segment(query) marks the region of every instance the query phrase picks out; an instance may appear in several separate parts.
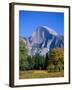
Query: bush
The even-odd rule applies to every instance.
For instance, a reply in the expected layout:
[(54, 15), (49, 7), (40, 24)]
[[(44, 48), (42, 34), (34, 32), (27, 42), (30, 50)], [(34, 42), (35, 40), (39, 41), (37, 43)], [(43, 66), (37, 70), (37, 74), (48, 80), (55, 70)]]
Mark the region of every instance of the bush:
[(54, 64), (50, 64), (50, 66), (49, 64), (47, 68), (48, 72), (54, 72), (55, 70), (55, 65)]

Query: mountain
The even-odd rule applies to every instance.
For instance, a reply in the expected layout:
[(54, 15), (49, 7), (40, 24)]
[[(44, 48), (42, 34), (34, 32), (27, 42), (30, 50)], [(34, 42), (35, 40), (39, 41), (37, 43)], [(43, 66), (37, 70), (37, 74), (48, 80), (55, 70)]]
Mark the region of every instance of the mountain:
[(48, 27), (44, 26), (40, 26), (38, 27), (37, 27), (36, 31), (32, 33), (33, 34), (29, 37), (20, 37), (20, 39), (24, 41), (25, 44), (27, 49), (28, 49), (29, 53), (27, 54), (32, 55), (36, 55), (34, 54), (39, 53), (41, 55), (47, 55), (45, 54), (49, 52), (48, 51), (54, 48), (64, 48), (64, 36), (62, 36), (55, 32), (56, 31)]

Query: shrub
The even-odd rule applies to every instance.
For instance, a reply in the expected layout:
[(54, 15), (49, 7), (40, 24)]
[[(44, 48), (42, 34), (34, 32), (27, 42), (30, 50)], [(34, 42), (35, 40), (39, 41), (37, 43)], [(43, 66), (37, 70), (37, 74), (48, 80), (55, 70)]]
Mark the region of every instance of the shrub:
[(48, 65), (47, 69), (50, 73), (51, 72), (55, 71), (55, 65), (54, 64), (49, 64), (51, 65)]

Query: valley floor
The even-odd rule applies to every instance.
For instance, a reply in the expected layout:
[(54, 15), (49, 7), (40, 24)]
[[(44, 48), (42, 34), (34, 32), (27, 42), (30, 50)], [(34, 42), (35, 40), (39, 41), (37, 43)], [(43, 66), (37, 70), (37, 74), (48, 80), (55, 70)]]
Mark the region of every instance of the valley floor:
[(30, 70), (28, 71), (20, 71), (19, 74), (19, 79), (25, 79), (38, 78), (44, 78), (57, 77), (64, 77), (64, 71), (54, 72), (49, 72), (45, 70)]

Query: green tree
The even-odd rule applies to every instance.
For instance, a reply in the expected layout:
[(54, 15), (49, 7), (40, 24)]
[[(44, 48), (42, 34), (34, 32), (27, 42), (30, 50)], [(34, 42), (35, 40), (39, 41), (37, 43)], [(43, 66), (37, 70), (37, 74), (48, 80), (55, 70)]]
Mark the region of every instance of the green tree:
[(19, 66), (20, 70), (23, 70), (28, 69), (29, 63), (27, 61), (28, 51), (25, 46), (25, 44), (23, 40), (20, 40), (19, 43)]
[(35, 68), (38, 69), (39, 69), (39, 63), (40, 61), (39, 54), (36, 54), (35, 57)]
[(49, 56), (47, 52), (46, 54), (45, 61), (44, 68), (47, 69), (49, 58)]
[(40, 58), (39, 63), (39, 69), (44, 69), (45, 67), (45, 57), (43, 56), (38, 57)]
[(32, 56), (32, 62), (34, 69), (40, 70), (44, 68), (45, 64), (45, 57), (40, 55), (37, 53), (36, 55)]
[(34, 56), (32, 57), (33, 56), (29, 56), (28, 55), (27, 60), (29, 64), (29, 70), (33, 70), (34, 68), (35, 63)]

